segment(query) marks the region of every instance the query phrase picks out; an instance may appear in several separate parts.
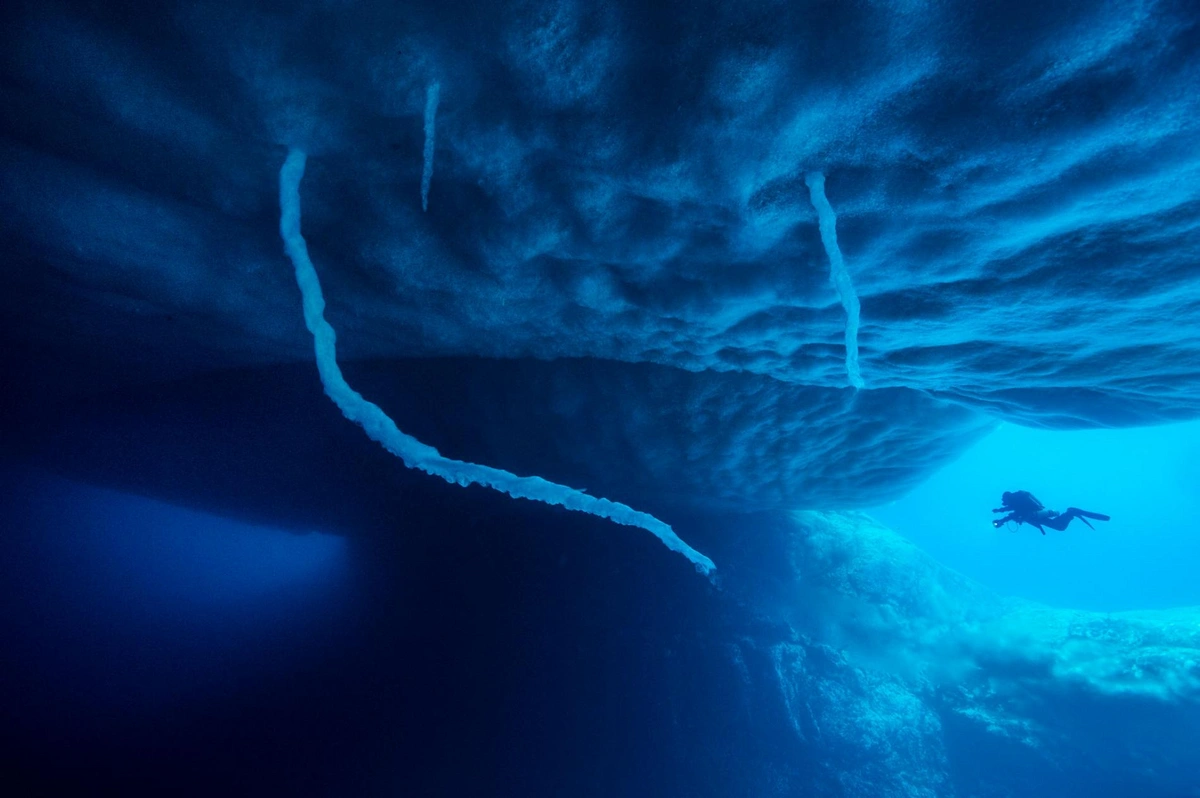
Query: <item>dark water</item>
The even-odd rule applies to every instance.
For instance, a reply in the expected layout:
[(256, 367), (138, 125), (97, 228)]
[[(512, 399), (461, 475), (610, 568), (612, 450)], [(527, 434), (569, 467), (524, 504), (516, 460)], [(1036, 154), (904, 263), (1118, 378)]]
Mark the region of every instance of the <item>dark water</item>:
[(5, 771), (23, 794), (562, 795), (1189, 795), (1195, 784), (1188, 754), (1200, 741), (1192, 703), (1198, 625), (1194, 613), (1131, 618), (1070, 614), (1065, 638), (1057, 610), (1010, 605), (859, 516), (834, 516), (832, 537), (816, 516), (798, 523), (771, 514), (674, 519), (723, 565), (715, 586), (641, 530), (421, 477), (423, 500), (407, 492), (394, 529), (356, 536), (256, 525), (53, 476), (38, 466), (7, 463), (2, 606)]
[[(804, 761), (775, 693), (755, 694), (728, 653), (739, 635), (726, 600), (658, 544), (623, 528), (569, 514), (536, 512), (472, 488), (452, 511), (411, 507), (392, 537), (356, 541), (249, 525), (108, 490), (85, 487), (24, 466), (6, 466), (3, 601), (5, 745), (8, 778), (24, 780), (34, 793), (349, 794), (499, 795), (734, 794), (765, 778), (772, 763)], [(750, 652), (749, 667), (766, 669)]]

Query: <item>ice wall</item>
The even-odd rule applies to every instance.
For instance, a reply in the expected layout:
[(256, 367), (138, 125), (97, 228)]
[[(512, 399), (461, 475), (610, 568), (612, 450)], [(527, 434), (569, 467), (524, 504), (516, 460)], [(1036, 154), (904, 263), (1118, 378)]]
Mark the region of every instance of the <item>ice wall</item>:
[[(242, 366), (306, 362), (312, 353), (279, 280), (275, 178), (266, 154), (296, 142), (326, 162), (304, 220), (325, 251), (321, 279), (337, 291), (342, 360), (502, 360), (514, 380), (534, 361), (566, 383), (579, 360), (623, 376), (610, 413), (577, 422), (584, 382), (539, 400), (573, 442), (537, 447), (556, 462), (507, 470), (603, 489), (571, 473), (585, 451), (594, 470), (654, 494), (748, 505), (854, 507), (913, 483), (997, 419), (1053, 428), (1158, 423), (1200, 415), (1200, 92), (1200, 47), (1194, 15), (1183, 5), (1153, 0), (1137, 6), (1028, 3), (1011, 10), (958, 0), (917, 11), (907, 4), (667, 5), (654, 15), (632, 0), (599, 5), (536, 0), (511, 9), (485, 4), (466, 19), (439, 2), (319, 4), (288, 13), (254, 5), (157, 2), (116, 23), (107, 6), (15, 1), (0, 9), (0, 156), (0, 240), (6, 254), (0, 309), (6, 351), (67, 393), (151, 383)], [(483, 414), (473, 416), (497, 454), (463, 450), (461, 459), (503, 466), (531, 448), (494, 431)], [(510, 402), (514, 383), (474, 383), (465, 403), (487, 408)], [(853, 406), (840, 404), (844, 386), (861, 384)], [(31, 392), (12, 397), (36, 409), (47, 404)], [(45, 370), (70, 358), (82, 368)]]

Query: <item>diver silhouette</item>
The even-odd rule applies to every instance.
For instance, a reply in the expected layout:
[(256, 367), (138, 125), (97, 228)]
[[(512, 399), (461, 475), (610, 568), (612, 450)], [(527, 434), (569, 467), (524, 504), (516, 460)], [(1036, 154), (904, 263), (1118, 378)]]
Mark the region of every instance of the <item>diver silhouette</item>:
[(1110, 516), (1070, 507), (1063, 513), (1046, 509), (1042, 503), (1028, 491), (1005, 492), (1002, 495), (1002, 507), (993, 509), (994, 513), (1006, 512), (1010, 515), (992, 521), (993, 527), (998, 528), (1011, 521), (1017, 521), (1018, 524), (1027, 523), (1038, 528), (1042, 535), (1046, 534), (1044, 527), (1048, 527), (1057, 531), (1064, 531), (1073, 519), (1078, 518), (1090, 528), (1095, 529), (1087, 519), (1109, 521)]

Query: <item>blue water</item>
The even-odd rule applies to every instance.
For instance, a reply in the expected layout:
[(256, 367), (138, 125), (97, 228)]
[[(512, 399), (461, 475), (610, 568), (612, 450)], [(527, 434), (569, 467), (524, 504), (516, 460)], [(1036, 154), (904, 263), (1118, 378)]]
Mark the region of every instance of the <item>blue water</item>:
[[(1200, 606), (1200, 582), (1195, 575), (1200, 556), (1200, 424), (1193, 422), (1144, 428), (1059, 431), (1004, 425), (900, 500), (869, 510), (873, 515), (922, 547), (943, 563), (1002, 592), (1064, 607), (1105, 611)], [(1029, 490), (1048, 507), (1061, 511), (1072, 506), (1113, 516), (1110, 522), (1093, 522), (1094, 531), (1076, 519), (1063, 533), (1048, 529), (1045, 537), (1028, 524), (995, 531), (989, 523), (1004, 491)]]
[[(581, 523), (573, 513), (530, 513), (477, 488), (456, 499), (454, 507), (438, 504), (436, 482), (427, 500), (409, 498), (390, 532), (373, 540), (247, 523), (56, 477), (38, 468), (9, 463), (4, 467), (5, 493), (0, 625), (9, 651), (0, 692), (8, 718), (2, 735), (10, 768), (42, 789), (70, 793), (113, 790), (125, 794), (394, 794), (601, 794), (737, 788), (747, 778), (735, 758), (779, 734), (780, 709), (763, 702), (775, 719), (757, 730), (745, 728), (745, 697), (705, 694), (713, 684), (741, 685), (711, 587), (690, 569), (671, 569), (672, 554), (647, 535), (622, 535), (600, 519)], [(676, 724), (750, 737), (736, 744), (720, 735), (689, 754)], [(667, 749), (690, 761), (720, 761), (723, 773), (661, 768)]]
[[(279, 3), (266, 0), (10, 0), (0, 6), (0, 773), (1, 795), (621, 796), (923, 798), (1200, 797), (1200, 535), (1200, 10), (1189, 0), (748, 1), (732, 0)], [(1050, 507), (1108, 513), (1112, 520), (1058, 532), (989, 525), (1003, 491), (1029, 490)]]
[(10, 650), (21, 654), (10, 663), (5, 693), (21, 722), (77, 729), (112, 718), (161, 718), (236, 690), (255, 689), (300, 666), (337, 635), (333, 620), (345, 614), (352, 592), (348, 582), (345, 540), (317, 533), (304, 536), (184, 509), (141, 497), (89, 487), (25, 468), (7, 467), (3, 479), (12, 490), (2, 508), (8, 521), (5, 541), (3, 622)]

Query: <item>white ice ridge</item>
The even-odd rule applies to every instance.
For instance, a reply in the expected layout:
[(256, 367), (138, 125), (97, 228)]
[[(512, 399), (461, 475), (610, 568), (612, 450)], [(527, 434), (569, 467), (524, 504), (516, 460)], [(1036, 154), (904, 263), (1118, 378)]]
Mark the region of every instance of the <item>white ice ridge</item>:
[(436, 114), (439, 101), (440, 85), (435, 82), (427, 88), (426, 103), (424, 117), (424, 134), (423, 169), (421, 187), (421, 198), (423, 211), (427, 211), (428, 205), (428, 196), (432, 177), (435, 139)]
[(291, 149), (280, 172), (280, 229), (286, 252), (294, 265), (296, 278), (302, 295), (305, 322), (314, 339), (317, 366), (325, 392), (346, 417), (361, 426), (368, 436), (403, 461), (405, 465), (463, 486), (473, 483), (493, 488), (514, 497), (539, 501), (606, 518), (620, 524), (642, 528), (654, 534), (670, 549), (687, 557), (702, 574), (710, 575), (715, 569), (714, 563), (681, 540), (669, 525), (648, 514), (606, 499), (593, 497), (582, 491), (553, 483), (539, 477), (520, 477), (503, 470), (446, 458), (435, 449), (402, 432), (384, 411), (350, 387), (344, 378), (336, 359), (336, 332), (323, 316), (325, 304), (321, 287), (301, 231), (299, 186), (305, 170), (306, 156), (303, 151)]
[(824, 192), (825, 176), (819, 172), (813, 172), (806, 175), (805, 181), (810, 191), (810, 198), (818, 216), (820, 235), (830, 263), (830, 277), (846, 314), (845, 339), (845, 361), (849, 382), (857, 389), (864, 388), (864, 383), (859, 369), (857, 336), (860, 318), (860, 304), (837, 241), (836, 232), (836, 215)]

